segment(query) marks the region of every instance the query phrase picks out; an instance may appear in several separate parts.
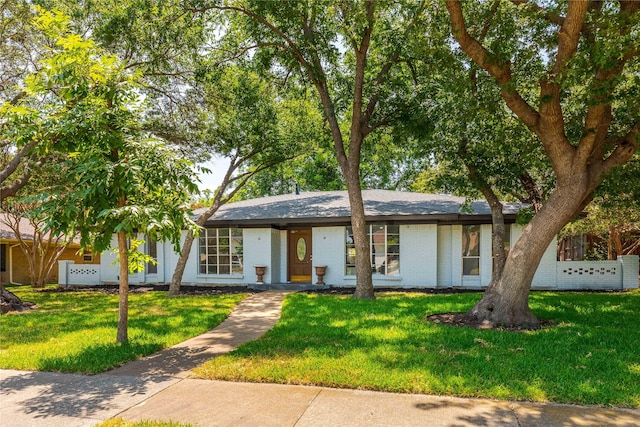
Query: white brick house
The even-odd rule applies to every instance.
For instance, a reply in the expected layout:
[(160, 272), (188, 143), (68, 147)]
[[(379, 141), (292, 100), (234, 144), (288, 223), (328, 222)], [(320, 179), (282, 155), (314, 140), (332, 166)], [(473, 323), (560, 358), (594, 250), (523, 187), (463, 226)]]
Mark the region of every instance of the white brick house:
[[(315, 284), (318, 280), (315, 266), (325, 267), (324, 284), (331, 286), (355, 286), (353, 241), (351, 236), (349, 203), (346, 191), (293, 194), (248, 200), (229, 204), (220, 209), (206, 224), (200, 236), (194, 243), (183, 278), (184, 285), (251, 285), (257, 282), (256, 266), (264, 267), (263, 283), (268, 284), (289, 284), (294, 287)], [(464, 199), (450, 196), (376, 190), (364, 190), (363, 195), (369, 230), (374, 287), (482, 288), (490, 283), (492, 270), (490, 209), (485, 202), (476, 202), (464, 210)], [(556, 289), (617, 289), (638, 287), (638, 256), (624, 257), (618, 261), (592, 262), (557, 262), (555, 239), (545, 253), (533, 281), (533, 288)], [(165, 283), (170, 281), (178, 256), (168, 243), (147, 242), (143, 249), (158, 259), (158, 265), (130, 277), (131, 283)], [(104, 253), (98, 278), (90, 279), (83, 277), (80, 282), (118, 282), (118, 268), (113, 263), (115, 255)], [(519, 237), (522, 227), (514, 223), (521, 204), (504, 204), (505, 222), (508, 226), (507, 246), (511, 245)], [(72, 266), (62, 263), (60, 275), (69, 284), (78, 284), (68, 272)]]

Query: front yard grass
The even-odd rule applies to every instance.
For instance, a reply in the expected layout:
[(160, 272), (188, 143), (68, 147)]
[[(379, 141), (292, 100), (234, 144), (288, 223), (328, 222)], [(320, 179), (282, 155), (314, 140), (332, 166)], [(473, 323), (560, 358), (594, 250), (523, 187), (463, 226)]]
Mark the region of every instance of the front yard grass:
[(357, 300), (349, 297), (329, 295), (293, 294), (286, 298), (280, 323), (260, 339), (243, 345), (233, 352), (211, 360), (195, 370), (198, 377), (211, 379), (315, 385), (409, 393), (419, 393), (534, 401), (546, 401), (636, 408), (640, 407), (640, 291), (624, 293), (531, 293), (530, 306), (540, 318), (552, 321), (553, 325), (541, 330), (517, 332), (494, 330), (481, 330), (434, 324), (423, 319), (434, 313), (467, 311), (482, 294), (456, 294), (438, 295), (395, 293), (379, 294), (376, 301)]
[(173, 345), (204, 332), (222, 322), (236, 305), (247, 294), (181, 296), (177, 297), (168, 297), (166, 292), (131, 293), (129, 297), (129, 342), (125, 344), (116, 344), (118, 306), (118, 295), (110, 295), (100, 292), (39, 292), (26, 287), (6, 287), (25, 301), (35, 302), (38, 306), (36, 310), (0, 316), (0, 368), (7, 369), (88, 373), (99, 373), (116, 367), (124, 363)]

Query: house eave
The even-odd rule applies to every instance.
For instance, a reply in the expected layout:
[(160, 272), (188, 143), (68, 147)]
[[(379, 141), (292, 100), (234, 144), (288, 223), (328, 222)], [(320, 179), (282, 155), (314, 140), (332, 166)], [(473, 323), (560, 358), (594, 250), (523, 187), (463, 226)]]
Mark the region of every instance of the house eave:
[[(210, 228), (238, 227), (245, 228), (265, 228), (284, 229), (300, 227), (343, 226), (351, 225), (351, 217), (315, 217), (311, 218), (275, 218), (207, 220), (203, 227)], [(475, 225), (492, 223), (491, 215), (477, 214), (433, 214), (429, 215), (366, 216), (366, 222), (371, 223), (380, 223), (391, 225), (432, 224), (443, 225)], [(505, 224), (513, 224), (516, 220), (516, 214), (504, 214)]]

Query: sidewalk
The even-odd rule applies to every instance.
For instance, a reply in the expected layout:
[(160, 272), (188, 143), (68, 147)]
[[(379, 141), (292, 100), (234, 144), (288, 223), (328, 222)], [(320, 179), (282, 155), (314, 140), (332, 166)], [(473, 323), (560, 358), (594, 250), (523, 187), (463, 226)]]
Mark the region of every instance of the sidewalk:
[(235, 383), (187, 378), (189, 370), (211, 357), (229, 351), (244, 342), (258, 338), (278, 321), (285, 292), (265, 292), (251, 296), (240, 303), (225, 322), (209, 332), (151, 356), (106, 373), (92, 376), (54, 373), (0, 370), (0, 427), (25, 426), (90, 426), (116, 416), (129, 420), (177, 421), (202, 426), (475, 426), (640, 426), (640, 411), (550, 404), (544, 404), (387, 393), (286, 385)]

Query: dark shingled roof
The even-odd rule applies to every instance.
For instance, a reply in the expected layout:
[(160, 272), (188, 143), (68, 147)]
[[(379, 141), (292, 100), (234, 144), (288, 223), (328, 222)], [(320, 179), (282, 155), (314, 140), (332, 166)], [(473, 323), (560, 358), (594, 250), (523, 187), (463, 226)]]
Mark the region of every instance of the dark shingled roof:
[[(285, 227), (291, 225), (349, 224), (350, 218), (350, 207), (347, 191), (328, 191), (326, 192), (307, 192), (259, 198), (232, 203), (225, 205), (207, 221), (206, 226), (222, 226), (229, 225)], [(465, 198), (438, 194), (429, 194), (380, 190), (362, 190), (367, 221), (407, 222), (416, 223), (491, 223), (490, 209), (486, 201), (476, 201), (467, 206), (471, 211), (465, 209)], [(514, 222), (516, 212), (526, 205), (517, 203), (504, 203), (505, 222)], [(196, 216), (206, 209), (195, 210)]]

